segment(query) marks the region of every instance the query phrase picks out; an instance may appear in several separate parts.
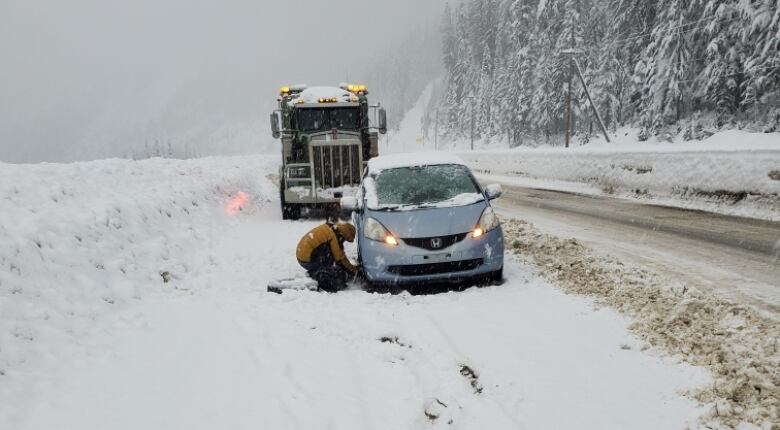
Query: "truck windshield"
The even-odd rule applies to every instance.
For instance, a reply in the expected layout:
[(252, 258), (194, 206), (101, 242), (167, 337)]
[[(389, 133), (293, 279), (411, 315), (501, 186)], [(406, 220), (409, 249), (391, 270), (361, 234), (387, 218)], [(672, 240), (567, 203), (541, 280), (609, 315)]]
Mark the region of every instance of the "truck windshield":
[(355, 131), (360, 129), (360, 121), (359, 108), (355, 107), (349, 107), (345, 108), (304, 108), (298, 109), (297, 119), (299, 131), (308, 132), (328, 131), (332, 129), (347, 130)]
[(359, 108), (332, 108), (334, 109), (329, 109), (331, 122), (331, 127), (333, 128), (345, 130), (358, 130), (360, 127)]

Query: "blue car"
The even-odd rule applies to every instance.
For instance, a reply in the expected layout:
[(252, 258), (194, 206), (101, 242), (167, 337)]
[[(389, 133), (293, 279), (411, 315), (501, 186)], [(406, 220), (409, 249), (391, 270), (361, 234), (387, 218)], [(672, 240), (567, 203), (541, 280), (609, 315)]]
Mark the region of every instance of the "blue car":
[(416, 284), (471, 281), (480, 282), (496, 282), (502, 279), (504, 256), (503, 232), (490, 202), (501, 195), (500, 185), (490, 185), (482, 189), (470, 170), (461, 159), (452, 155), (438, 153), (426, 154), (383, 155), (369, 161), (356, 197), (341, 198), (342, 209), (351, 212), (357, 231), (358, 259), (370, 284), (412, 286)]

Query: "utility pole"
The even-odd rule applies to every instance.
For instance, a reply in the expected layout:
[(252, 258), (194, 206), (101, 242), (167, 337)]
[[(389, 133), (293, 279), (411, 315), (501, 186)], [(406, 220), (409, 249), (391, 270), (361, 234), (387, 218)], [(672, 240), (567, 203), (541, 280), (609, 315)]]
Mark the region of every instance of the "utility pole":
[(439, 113), (439, 109), (437, 107), (436, 112), (435, 126), (434, 135), (434, 150), (437, 150), (438, 148), (437, 144), (438, 132)]
[(471, 129), (470, 133), (471, 147), (471, 151), (475, 150), (474, 149), (474, 132), (475, 120), (474, 116), (475, 116), (473, 99), (472, 98), (471, 111)]
[[(562, 52), (562, 53), (566, 54), (568, 53), (570, 57), (569, 66), (568, 87), (568, 91), (566, 101), (566, 135), (565, 146), (567, 149), (570, 145), (572, 121), (572, 98), (573, 86), (574, 64), (574, 57), (575, 51), (573, 48)], [(572, 37), (573, 39), (573, 32)]]
[(572, 113), (571, 109), (572, 99), (572, 82), (575, 71), (583, 87), (591, 107), (593, 113), (596, 118), (601, 130), (604, 135), (607, 142), (611, 142), (603, 120), (596, 107), (590, 94), (588, 87), (578, 63), (575, 57), (577, 51), (573, 49), (568, 49), (561, 51), (561, 55), (569, 55), (570, 69), (568, 87), (566, 121), (566, 147), (568, 148), (570, 144), (572, 121)]
[(591, 107), (594, 114), (604, 135), (607, 142), (610, 143), (611, 141), (608, 135), (608, 133), (602, 118), (593, 102), (586, 83), (578, 63), (575, 58), (574, 63), (578, 75), (582, 84)]
[(477, 98), (472, 94), (463, 98), (465, 99), (469, 99), (471, 103), (470, 104), (470, 147), (473, 152), (474, 148), (474, 144), (475, 114), (475, 109), (474, 102)]

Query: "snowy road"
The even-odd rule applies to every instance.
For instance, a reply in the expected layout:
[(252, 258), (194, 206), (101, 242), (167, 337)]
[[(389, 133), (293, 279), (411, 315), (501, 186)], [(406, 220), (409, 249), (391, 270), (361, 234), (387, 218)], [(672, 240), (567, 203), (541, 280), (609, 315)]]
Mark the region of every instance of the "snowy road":
[(497, 202), (501, 213), (525, 219), (544, 231), (561, 236), (575, 237), (597, 250), (667, 275), (672, 279), (687, 283), (703, 290), (713, 291), (725, 298), (753, 305), (780, 317), (780, 223), (643, 204), (632, 201), (605, 197), (519, 187), (504, 184), (504, 197)]

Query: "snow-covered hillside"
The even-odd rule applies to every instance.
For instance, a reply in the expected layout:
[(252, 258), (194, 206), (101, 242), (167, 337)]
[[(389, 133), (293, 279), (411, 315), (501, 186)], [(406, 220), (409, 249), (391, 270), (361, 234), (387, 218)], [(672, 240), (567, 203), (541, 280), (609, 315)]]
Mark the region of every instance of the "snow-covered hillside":
[(628, 333), (628, 321), (607, 308), (595, 309), (587, 299), (567, 295), (536, 276), (536, 269), (507, 255), (507, 281), (503, 286), (426, 296), (370, 294), (356, 289), (333, 295), (311, 292), (265, 293), (269, 280), (303, 274), (293, 255), (298, 238), (317, 222), (283, 222), (277, 209), (276, 157), (244, 157), (173, 161), (156, 159), (140, 162), (113, 160), (65, 165), (0, 165), (0, 427), (4, 429), (95, 429), (394, 428), (671, 429), (694, 425), (703, 409), (681, 393), (709, 383), (705, 372), (657, 355)]

